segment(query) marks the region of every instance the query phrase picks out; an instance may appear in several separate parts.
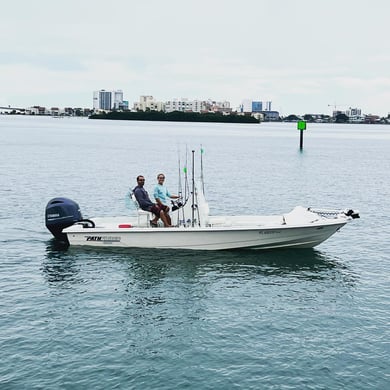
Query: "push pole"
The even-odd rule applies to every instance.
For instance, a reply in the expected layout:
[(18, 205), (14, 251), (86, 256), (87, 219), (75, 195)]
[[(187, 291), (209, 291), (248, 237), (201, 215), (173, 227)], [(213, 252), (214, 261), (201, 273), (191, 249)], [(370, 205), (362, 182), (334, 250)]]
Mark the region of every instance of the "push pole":
[(306, 130), (306, 122), (304, 121), (298, 121), (297, 125), (297, 129), (300, 130), (300, 150), (304, 149), (303, 148), (303, 131)]

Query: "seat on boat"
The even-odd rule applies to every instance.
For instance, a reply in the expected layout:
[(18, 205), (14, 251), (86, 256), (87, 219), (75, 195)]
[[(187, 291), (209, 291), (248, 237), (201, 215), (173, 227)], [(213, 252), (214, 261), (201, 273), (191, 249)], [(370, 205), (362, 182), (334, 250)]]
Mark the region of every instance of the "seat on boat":
[(145, 225), (143, 226), (149, 227), (150, 223), (150, 220), (153, 219), (153, 215), (151, 212), (143, 210), (140, 206), (133, 192), (131, 191), (130, 193), (130, 197), (136, 206), (138, 219), (138, 226)]

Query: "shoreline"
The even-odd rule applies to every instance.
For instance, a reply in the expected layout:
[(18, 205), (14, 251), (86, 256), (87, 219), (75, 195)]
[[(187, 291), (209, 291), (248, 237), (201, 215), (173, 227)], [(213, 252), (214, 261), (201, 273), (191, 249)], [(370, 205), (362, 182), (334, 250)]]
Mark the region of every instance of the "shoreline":
[(89, 116), (89, 119), (108, 120), (125, 120), (148, 121), (158, 121), (181, 122), (201, 122), (224, 123), (235, 123), (260, 124), (259, 120), (252, 116), (234, 115), (223, 115), (219, 113), (207, 113), (203, 114), (199, 113), (189, 113), (176, 111), (168, 113), (154, 111), (148, 112), (139, 111), (137, 112), (122, 112), (112, 111), (107, 113), (95, 114)]
[[(198, 113), (174, 112), (170, 113), (154, 112), (113, 112), (88, 115), (60, 115), (16, 113), (0, 112), (0, 116), (44, 117), (48, 117), (57, 119), (70, 118), (79, 118), (105, 120), (119, 120), (142, 121), (178, 122), (201, 123), (227, 123), (250, 124), (273, 123), (296, 123), (301, 120), (288, 120), (284, 119), (274, 120), (260, 120), (252, 116), (246, 115), (223, 115), (219, 113), (208, 113), (204, 114)], [(320, 124), (343, 125), (390, 125), (390, 119), (386, 120), (354, 122), (320, 121), (302, 120), (309, 124)]]

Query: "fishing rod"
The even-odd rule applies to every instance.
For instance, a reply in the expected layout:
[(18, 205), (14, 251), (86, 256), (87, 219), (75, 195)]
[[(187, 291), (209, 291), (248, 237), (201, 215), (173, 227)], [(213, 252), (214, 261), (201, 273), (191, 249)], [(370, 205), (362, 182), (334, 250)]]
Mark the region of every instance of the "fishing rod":
[(189, 197), (189, 191), (188, 174), (188, 169), (187, 171), (188, 163), (188, 147), (186, 144), (186, 157), (184, 170), (185, 188), (184, 186), (185, 192), (185, 203), (186, 203)]
[[(172, 207), (172, 211), (178, 210), (176, 208), (182, 209), (178, 211), (178, 226), (183, 225), (186, 227), (190, 220), (186, 218), (186, 214), (185, 207), (189, 200), (190, 194), (189, 182), (188, 177), (188, 168), (187, 170), (188, 162), (188, 148), (186, 144), (186, 158), (185, 165), (182, 172), (182, 166), (179, 147), (178, 150), (178, 168), (179, 168), (178, 172), (179, 176), (178, 183), (179, 187), (178, 191), (179, 199), (175, 202), (171, 202), (175, 205)], [(182, 173), (184, 173), (184, 198), (183, 196), (183, 192)]]
[[(203, 153), (203, 149), (201, 144), (201, 158), (200, 156), (201, 164), (201, 178), (200, 176), (202, 189), (203, 194), (202, 199), (204, 198), (204, 187), (203, 168), (203, 157), (202, 159)], [(196, 194), (195, 192), (196, 199), (197, 215), (199, 228), (201, 225), (199, 203), (198, 193), (198, 189), (196, 189)]]
[[(178, 183), (178, 192), (179, 200), (182, 199), (182, 187), (181, 172), (181, 168), (180, 151), (178, 147), (178, 176), (179, 174)], [(182, 210), (179, 210), (177, 216), (177, 225), (180, 226), (180, 211), (181, 213), (182, 211), (184, 224), (185, 224), (184, 211), (184, 207), (182, 207)]]
[(194, 227), (195, 211), (195, 181), (194, 176), (195, 172), (194, 163), (194, 156), (195, 152), (196, 151), (192, 150), (192, 208), (192, 217), (191, 226)]
[(181, 198), (182, 193), (182, 189), (181, 172), (181, 168), (180, 151), (178, 147), (178, 194)]
[[(192, 221), (191, 226), (194, 227), (195, 223), (196, 220), (198, 224), (200, 227), (200, 213), (198, 205), (198, 197), (196, 188), (195, 183), (195, 161), (194, 157), (196, 151), (192, 150), (192, 203), (191, 207), (192, 211)], [(197, 219), (195, 219), (195, 208), (197, 212)]]
[(202, 144), (200, 145), (201, 149), (200, 147), (201, 156), (200, 160), (201, 164), (201, 181), (203, 194), (205, 194), (204, 186), (204, 182), (203, 167), (203, 156), (204, 150), (202, 146)]

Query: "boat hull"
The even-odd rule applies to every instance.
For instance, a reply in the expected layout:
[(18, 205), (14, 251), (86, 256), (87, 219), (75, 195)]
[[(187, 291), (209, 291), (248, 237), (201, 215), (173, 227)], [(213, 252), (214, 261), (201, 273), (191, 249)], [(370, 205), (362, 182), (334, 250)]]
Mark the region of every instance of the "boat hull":
[(136, 228), (132, 227), (124, 228), (87, 228), (77, 225), (71, 227), (64, 230), (71, 245), (80, 246), (105, 247), (123, 247), (146, 248), (202, 250), (216, 250), (239, 249), (245, 248), (252, 249), (295, 248), (310, 248), (319, 245), (346, 224), (346, 220), (323, 224), (314, 224), (307, 226), (286, 226), (261, 228), (257, 227), (221, 228), (208, 227), (200, 228)]

